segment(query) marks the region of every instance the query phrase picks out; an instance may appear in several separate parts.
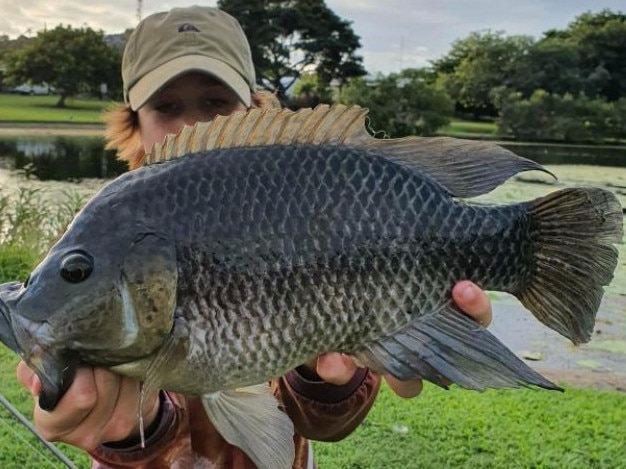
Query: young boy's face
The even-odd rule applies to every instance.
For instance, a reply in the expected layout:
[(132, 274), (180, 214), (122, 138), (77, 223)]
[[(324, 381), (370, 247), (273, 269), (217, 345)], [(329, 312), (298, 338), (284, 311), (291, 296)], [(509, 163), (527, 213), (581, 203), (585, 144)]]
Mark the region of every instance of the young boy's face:
[(155, 93), (138, 111), (139, 125), (140, 134), (145, 152), (149, 152), (155, 143), (161, 143), (167, 134), (175, 134), (185, 125), (192, 125), (198, 122), (205, 122), (210, 121), (218, 115), (228, 115), (233, 112), (246, 110), (245, 106), (240, 100), (236, 93), (220, 82), (203, 73), (192, 72), (180, 76)]

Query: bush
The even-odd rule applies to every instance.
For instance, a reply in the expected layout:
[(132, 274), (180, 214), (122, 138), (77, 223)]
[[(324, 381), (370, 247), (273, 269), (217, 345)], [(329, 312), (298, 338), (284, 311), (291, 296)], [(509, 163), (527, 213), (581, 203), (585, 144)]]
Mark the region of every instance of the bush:
[(561, 95), (549, 93), (544, 90), (536, 90), (527, 100), (518, 92), (503, 87), (494, 91), (494, 100), (499, 110), (497, 125), (499, 135), (527, 141), (560, 141), (578, 143), (586, 142), (593, 143), (600, 143), (611, 137), (617, 138), (625, 136), (622, 116), (617, 109), (615, 103), (609, 103), (602, 99), (593, 99), (581, 94), (575, 97), (570, 94)]
[(339, 101), (345, 104), (357, 104), (369, 109), (371, 120), (376, 129), (383, 130), (389, 137), (401, 137), (409, 135), (433, 135), (439, 128), (449, 124), (450, 118), (453, 113), (453, 103), (446, 93), (429, 82), (425, 72), (421, 70), (414, 70), (408, 69), (398, 74), (382, 75), (373, 80), (359, 79), (354, 80), (347, 86), (342, 89), (339, 95)]
[(613, 111), (609, 119), (609, 137), (616, 139), (622, 139), (626, 138), (626, 98), (620, 98), (620, 99), (612, 103)]
[(64, 231), (75, 214), (83, 204), (84, 199), (75, 193), (65, 192), (60, 201), (53, 202), (46, 199), (39, 189), (21, 188), (15, 195), (0, 193), (0, 283), (24, 279), (53, 243)]

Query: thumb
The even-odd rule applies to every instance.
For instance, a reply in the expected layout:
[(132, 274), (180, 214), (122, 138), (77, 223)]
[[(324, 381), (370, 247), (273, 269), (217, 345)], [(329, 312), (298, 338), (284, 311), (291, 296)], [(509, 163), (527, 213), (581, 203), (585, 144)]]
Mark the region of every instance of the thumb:
[(356, 371), (357, 367), (353, 360), (349, 356), (339, 353), (328, 353), (319, 356), (317, 362), (317, 374), (326, 382), (337, 385), (344, 385), (350, 381)]
[(35, 397), (39, 395), (41, 391), (42, 387), (40, 379), (32, 369), (28, 367), (24, 361), (20, 361), (18, 365), (16, 373), (18, 382), (26, 389)]

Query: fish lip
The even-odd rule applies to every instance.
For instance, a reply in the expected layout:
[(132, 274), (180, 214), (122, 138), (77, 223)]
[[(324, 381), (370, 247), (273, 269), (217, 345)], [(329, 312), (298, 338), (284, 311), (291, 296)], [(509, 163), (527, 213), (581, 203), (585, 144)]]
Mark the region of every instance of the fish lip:
[(13, 327), (12, 315), (10, 306), (5, 299), (6, 298), (10, 302), (14, 293), (22, 288), (22, 284), (19, 282), (11, 282), (0, 285), (0, 341), (7, 347), (19, 355), (23, 355), (23, 351), (18, 342)]
[(13, 318), (13, 332), (22, 350), (20, 354), (22, 358), (37, 375), (41, 383), (41, 390), (39, 396), (39, 406), (44, 410), (52, 412), (73, 382), (79, 363), (79, 355), (65, 345), (59, 347), (52, 339), (50, 332), (50, 326), (48, 322), (32, 321), (16, 314)]
[(39, 396), (39, 406), (44, 410), (52, 412), (73, 382), (79, 363), (78, 357), (70, 349), (56, 350), (49, 349), (43, 344), (32, 341), (32, 337), (37, 328), (44, 328), (48, 325), (44, 322), (32, 321), (15, 313), (15, 306), (19, 300), (20, 291), (23, 286), (20, 282), (11, 282), (0, 285), (0, 341), (21, 357), (36, 374), (40, 380), (42, 387)]
[(42, 387), (38, 399), (39, 407), (44, 410), (50, 412), (54, 410), (59, 402), (72, 384), (79, 364), (77, 357), (68, 350), (56, 355), (46, 354), (42, 359), (35, 371), (41, 382)]

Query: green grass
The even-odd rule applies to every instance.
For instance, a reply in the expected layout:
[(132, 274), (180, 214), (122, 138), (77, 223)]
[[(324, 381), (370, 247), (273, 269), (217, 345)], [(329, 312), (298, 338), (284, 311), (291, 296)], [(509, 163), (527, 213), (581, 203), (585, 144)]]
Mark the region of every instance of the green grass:
[(469, 121), (458, 119), (452, 119), (449, 125), (441, 128), (437, 133), (438, 135), (442, 135), (460, 138), (466, 138), (470, 137), (475, 138), (481, 138), (492, 139), (496, 137), (496, 125), (494, 122), (474, 121)]
[[(67, 468), (64, 464), (60, 463), (50, 451), (42, 444), (0, 404), (0, 468), (13, 469)], [(29, 393), (16, 383), (15, 372), (18, 361), (17, 357), (10, 351), (0, 345), (0, 393), (15, 407), (23, 414), (30, 418), (33, 406), (33, 400)], [(86, 469), (90, 467), (89, 458), (85, 453), (67, 445), (57, 444), (56, 446), (72, 461), (79, 467)]]
[[(536, 390), (489, 391), (483, 394), (457, 389), (446, 392), (428, 384), (418, 399), (403, 400), (384, 387), (364, 423), (349, 438), (337, 443), (313, 443), (319, 468), (346, 469), (464, 468), (611, 469), (626, 468), (626, 394), (613, 392), (567, 388), (564, 393)], [(64, 466), (43, 464), (44, 458), (52, 459), (34, 437), (4, 410), (0, 408), (0, 467), (29, 469)], [(17, 358), (10, 352), (0, 346), (0, 392), (28, 417), (32, 411), (32, 397), (18, 386), (14, 377)], [(65, 445), (60, 445), (63, 452), (81, 468), (89, 468), (87, 455)]]
[(80, 124), (102, 124), (102, 111), (111, 103), (106, 101), (100, 101), (96, 99), (68, 99), (66, 102), (67, 108), (59, 108), (55, 106), (59, 96), (25, 96), (13, 94), (0, 94), (0, 123), (37, 123)]
[(422, 395), (417, 399), (402, 401), (386, 388), (382, 389), (374, 407), (363, 424), (347, 439), (334, 444), (315, 443), (316, 456), (319, 466), (336, 469), (475, 468), (566, 468), (570, 469), (605, 468), (626, 468), (626, 394), (567, 388), (564, 393), (535, 390), (490, 391), (482, 394), (458, 389), (446, 391), (427, 385)]

